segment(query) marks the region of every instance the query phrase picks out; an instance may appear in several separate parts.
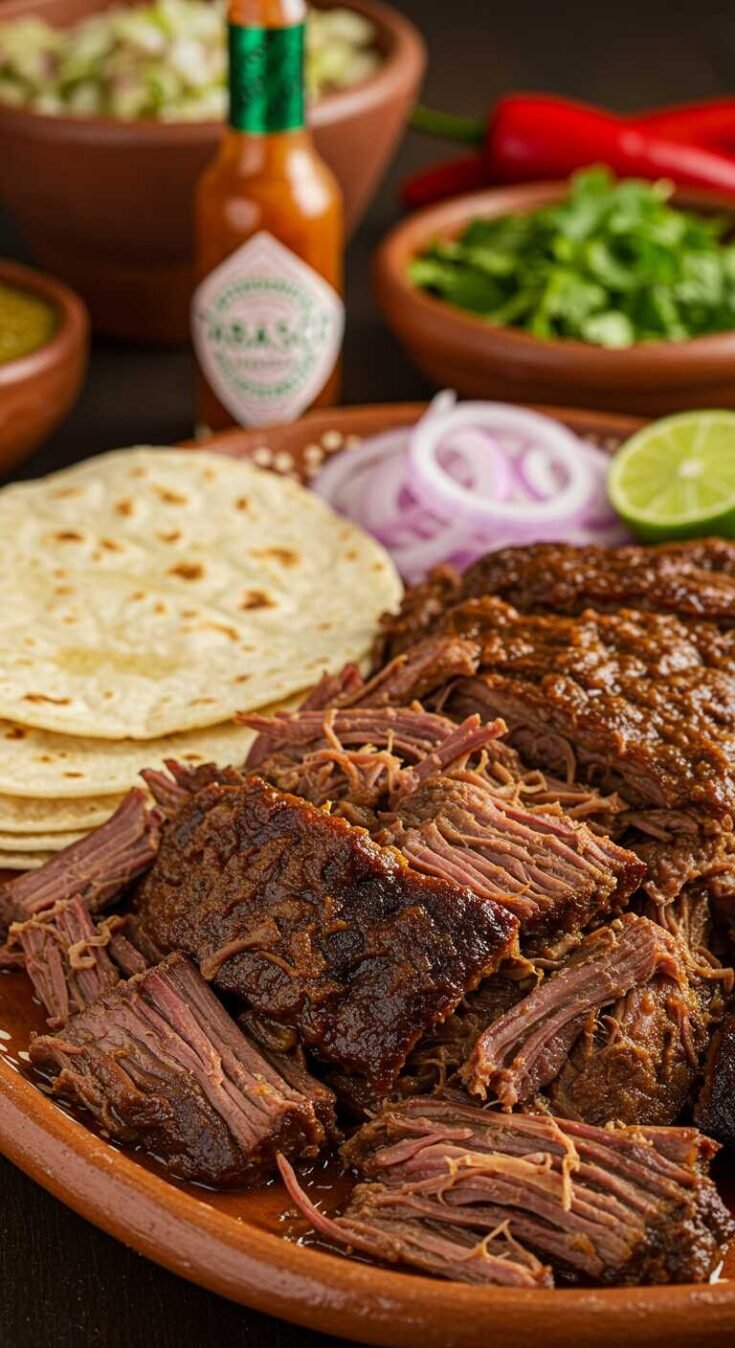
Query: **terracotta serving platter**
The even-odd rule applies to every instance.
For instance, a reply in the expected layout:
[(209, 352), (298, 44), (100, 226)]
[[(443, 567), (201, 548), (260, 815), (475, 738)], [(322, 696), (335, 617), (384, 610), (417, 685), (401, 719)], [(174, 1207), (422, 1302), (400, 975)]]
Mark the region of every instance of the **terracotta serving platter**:
[[(611, 1348), (627, 1343), (640, 1347), (691, 1348), (692, 1344), (726, 1346), (735, 1342), (735, 1248), (725, 1263), (721, 1280), (714, 1285), (597, 1290), (528, 1290), (483, 1289), (436, 1281), (338, 1256), (316, 1241), (275, 1182), (256, 1192), (223, 1195), (168, 1181), (154, 1164), (118, 1149), (50, 1099), (29, 1074), (26, 1050), (31, 1030), (43, 1028), (42, 1016), (23, 974), (0, 973), (0, 1150), (46, 1189), (96, 1225), (167, 1268), (237, 1302), (323, 1332), (366, 1343), (412, 1348), (419, 1339), (425, 1348), (483, 1348), (511, 1344), (517, 1348), (567, 1348), (571, 1345)], [(274, 470), (309, 478), (325, 459), (361, 437), (415, 420), (421, 409), (415, 404), (318, 412), (291, 426), (264, 432), (230, 432), (202, 443), (217, 451), (250, 458)], [(638, 424), (621, 417), (558, 410), (559, 419), (612, 452)], [(337, 1209), (346, 1194), (336, 1170), (315, 1166), (307, 1180), (310, 1191), (327, 1209)], [(717, 1180), (735, 1197), (735, 1169), (721, 1162)]]

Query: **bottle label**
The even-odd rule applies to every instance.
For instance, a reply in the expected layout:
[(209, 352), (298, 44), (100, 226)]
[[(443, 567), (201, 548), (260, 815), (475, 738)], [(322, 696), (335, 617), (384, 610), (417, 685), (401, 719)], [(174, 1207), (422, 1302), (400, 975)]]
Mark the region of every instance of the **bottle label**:
[(267, 232), (263, 230), (234, 252), (201, 282), (192, 299), (192, 337), (201, 369), (220, 402), (239, 425), (259, 426), (296, 419), (317, 398), (333, 371), (339, 355), (344, 327), (344, 305), (335, 290), (316, 272)]
[(304, 87), (304, 24), (280, 28), (266, 28), (229, 23), (229, 55), (230, 125), (237, 130), (253, 134), (264, 134), (298, 129), (305, 125)]

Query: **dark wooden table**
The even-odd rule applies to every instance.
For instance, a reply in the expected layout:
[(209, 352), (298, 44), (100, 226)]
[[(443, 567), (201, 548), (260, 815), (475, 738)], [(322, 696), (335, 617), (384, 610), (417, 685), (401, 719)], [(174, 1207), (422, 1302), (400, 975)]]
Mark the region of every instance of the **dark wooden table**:
[[(507, 4), (478, 0), (401, 0), (398, 7), (422, 26), (431, 54), (426, 100), (460, 112), (479, 112), (499, 93), (516, 88), (555, 91), (628, 110), (648, 104), (707, 96), (731, 90), (735, 77), (735, 16), (721, 0), (701, 0), (685, 8), (660, 0), (617, 0), (616, 4), (514, 0)], [(6, 1348), (202, 1348), (226, 1343), (229, 1348), (309, 1348), (335, 1342), (236, 1307), (164, 1272), (90, 1227), (0, 1160), (0, 1346)], [(26, 475), (47, 471), (99, 451), (136, 442), (169, 443), (192, 433), (192, 361), (186, 353), (155, 352), (99, 342), (94, 349), (87, 389), (68, 422), (26, 467)], [(404, 174), (441, 155), (444, 148), (409, 134), (373, 207), (350, 249), (344, 401), (351, 403), (421, 398), (428, 390), (383, 329), (370, 297), (369, 260), (374, 246), (398, 214), (397, 185)], [(24, 255), (8, 224), (0, 222), (0, 254)]]

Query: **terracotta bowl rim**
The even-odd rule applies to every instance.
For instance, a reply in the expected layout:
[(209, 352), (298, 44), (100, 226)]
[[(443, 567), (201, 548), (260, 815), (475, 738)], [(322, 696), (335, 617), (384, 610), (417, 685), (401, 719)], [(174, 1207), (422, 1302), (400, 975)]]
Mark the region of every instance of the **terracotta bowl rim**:
[[(392, 291), (392, 301), (413, 312), (413, 322), (424, 321), (434, 329), (440, 319), (444, 328), (444, 348), (470, 342), (478, 354), (484, 345), (490, 358), (502, 343), (504, 354), (524, 356), (529, 365), (548, 370), (556, 364), (560, 374), (571, 375), (581, 367), (604, 378), (634, 373), (640, 375), (645, 368), (658, 378), (667, 375), (672, 382), (688, 372), (712, 375), (712, 358), (735, 365), (735, 324), (731, 331), (699, 336), (678, 342), (663, 340), (636, 344), (624, 349), (609, 349), (575, 339), (539, 338), (515, 328), (494, 326), (413, 286), (405, 276), (405, 262), (434, 237), (450, 237), (472, 218), (490, 209), (494, 215), (515, 210), (522, 212), (559, 199), (568, 189), (568, 180), (547, 180), (489, 188), (459, 196), (414, 212), (392, 229), (379, 244), (374, 259), (374, 274), (377, 287)], [(675, 193), (674, 202), (683, 206), (727, 212), (735, 217), (735, 199), (725, 194), (689, 188)]]
[[(310, 111), (310, 127), (314, 129), (335, 125), (380, 106), (421, 76), (426, 60), (426, 46), (417, 27), (394, 7), (379, 0), (316, 0), (327, 9), (340, 2), (373, 19), (389, 42), (385, 58), (374, 75), (354, 86), (328, 94), (318, 100)], [(147, 145), (158, 142), (166, 144), (206, 144), (223, 131), (223, 123), (219, 121), (167, 122), (49, 114), (0, 102), (0, 125), (32, 128), (37, 135), (47, 130), (49, 139), (69, 139), (83, 141), (102, 139), (111, 143), (140, 141)], [(1, 9), (17, 11), (9, 19), (35, 13), (37, 7), (33, 0), (9, 0)], [(42, 6), (45, 13), (53, 9), (55, 0), (50, 0)]]
[(89, 316), (85, 304), (74, 291), (53, 276), (12, 260), (0, 259), (0, 281), (34, 293), (52, 302), (60, 316), (58, 328), (49, 341), (25, 356), (0, 364), (0, 393), (45, 373), (50, 369), (62, 365), (77, 349), (86, 344), (89, 331)]

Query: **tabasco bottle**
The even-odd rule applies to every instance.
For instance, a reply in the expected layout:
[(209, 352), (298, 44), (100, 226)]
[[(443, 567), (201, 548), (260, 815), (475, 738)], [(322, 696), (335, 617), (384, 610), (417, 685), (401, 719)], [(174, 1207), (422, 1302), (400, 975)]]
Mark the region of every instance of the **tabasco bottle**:
[(192, 302), (192, 331), (200, 371), (198, 421), (212, 431), (236, 424), (255, 426), (295, 419), (312, 406), (328, 406), (338, 400), (344, 312), (342, 298), (343, 227), (341, 193), (333, 174), (316, 153), (305, 119), (304, 52), (306, 5), (303, 0), (229, 0), (230, 121), (216, 157), (199, 182), (196, 206), (197, 287)]

